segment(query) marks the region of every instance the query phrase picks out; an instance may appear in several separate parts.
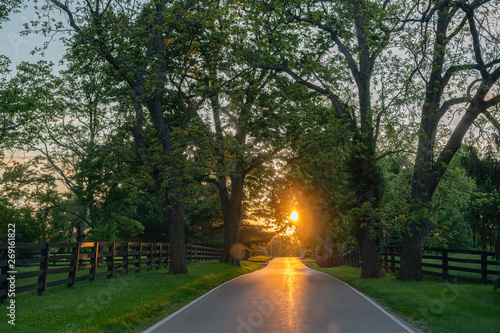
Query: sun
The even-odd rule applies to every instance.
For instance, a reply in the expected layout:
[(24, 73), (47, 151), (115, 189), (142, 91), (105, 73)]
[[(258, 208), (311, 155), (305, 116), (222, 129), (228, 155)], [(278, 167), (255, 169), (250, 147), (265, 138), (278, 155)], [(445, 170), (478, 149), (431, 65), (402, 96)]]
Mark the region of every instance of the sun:
[(289, 218), (293, 221), (296, 222), (298, 219), (298, 213), (294, 210), (291, 214)]

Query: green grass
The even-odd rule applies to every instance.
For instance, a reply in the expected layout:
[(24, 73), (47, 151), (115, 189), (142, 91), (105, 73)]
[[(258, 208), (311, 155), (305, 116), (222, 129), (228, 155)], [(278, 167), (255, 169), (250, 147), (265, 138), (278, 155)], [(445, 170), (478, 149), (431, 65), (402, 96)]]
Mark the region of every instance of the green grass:
[(254, 256), (256, 257), (252, 257), (248, 259), (249, 261), (256, 262), (267, 262), (271, 260), (272, 258), (273, 257), (261, 256)]
[(0, 305), (0, 332), (82, 332), (94, 333), (101, 332), (139, 332), (180, 308), (216, 286), (235, 277), (260, 269), (262, 265), (250, 262), (243, 262), (240, 268), (217, 262), (201, 262), (188, 265), (189, 275), (170, 276), (166, 268), (114, 276), (110, 279), (102, 277), (95, 280), (78, 282), (71, 289), (64, 286), (48, 288), (41, 297), (34, 292), (16, 295), (16, 325), (12, 326), (7, 323), (7, 304)]
[(500, 292), (494, 292), (492, 285), (486, 286), (480, 284), (462, 283), (452, 284), (428, 277), (423, 282), (397, 280), (394, 274), (389, 273), (384, 279), (360, 279), (360, 268), (347, 267), (319, 268), (315, 262), (304, 262), (310, 267), (334, 276), (346, 282), (362, 292), (368, 295), (418, 326), (431, 333), (453, 333), (457, 332), (478, 333), (490, 333), (499, 332), (500, 324)]

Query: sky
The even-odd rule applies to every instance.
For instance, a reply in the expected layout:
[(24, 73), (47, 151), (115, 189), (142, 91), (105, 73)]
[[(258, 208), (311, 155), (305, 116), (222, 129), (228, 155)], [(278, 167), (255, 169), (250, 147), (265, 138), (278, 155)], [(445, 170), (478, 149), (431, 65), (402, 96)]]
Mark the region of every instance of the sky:
[(58, 40), (52, 40), (46, 52), (45, 57), (39, 54), (31, 55), (30, 52), (36, 47), (42, 46), (46, 39), (40, 35), (21, 36), (20, 32), (24, 29), (22, 25), (36, 19), (35, 11), (30, 3), (28, 8), (22, 9), (20, 13), (17, 13), (10, 16), (10, 21), (4, 22), (0, 34), (0, 53), (10, 58), (12, 64), (11, 69), (14, 70), (17, 65), (23, 61), (35, 62), (43, 59), (51, 61), (57, 65), (61, 59), (65, 51), (63, 44)]
[[(52, 40), (44, 56), (40, 54), (30, 54), (34, 48), (42, 46), (46, 40), (43, 36), (39, 35), (22, 36), (20, 31), (24, 30), (23, 24), (36, 19), (35, 11), (30, 3), (28, 8), (22, 9), (20, 13), (16, 13), (10, 16), (10, 20), (3, 23), (0, 32), (0, 54), (7, 56), (11, 62), (11, 75), (15, 75), (15, 69), (22, 61), (35, 62), (42, 60), (52, 61), (56, 65), (54, 68), (56, 72), (64, 67), (58, 65), (65, 51), (64, 45), (58, 40)], [(37, 154), (33, 152), (10, 152), (4, 151), (5, 155), (4, 161), (8, 161), (11, 159), (23, 162), (34, 157)], [(0, 168), (0, 175), (3, 173)]]

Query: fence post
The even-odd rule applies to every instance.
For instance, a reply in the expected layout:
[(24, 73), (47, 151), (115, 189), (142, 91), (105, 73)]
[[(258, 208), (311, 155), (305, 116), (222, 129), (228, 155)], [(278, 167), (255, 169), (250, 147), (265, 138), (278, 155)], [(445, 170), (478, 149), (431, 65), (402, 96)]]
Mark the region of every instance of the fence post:
[(486, 252), (482, 252), (481, 255), (481, 279), (483, 284), (488, 284), (489, 280), (488, 282), (487, 265), (488, 267), (487, 258), (487, 254)]
[(138, 260), (137, 264), (136, 262), (136, 266), (138, 269), (134, 272), (137, 273), (139, 272), (141, 268), (142, 252), (142, 244), (144, 243), (139, 243), (139, 253), (136, 257)]
[(448, 280), (449, 270), (448, 251), (447, 249), (442, 249), (442, 276), (443, 280)]
[(123, 274), (127, 274), (129, 270), (128, 268), (129, 262), (130, 245), (130, 242), (127, 242), (126, 253), (126, 258), (124, 258), (124, 264), (125, 273)]
[(149, 268), (147, 269), (148, 271), (152, 268), (153, 264), (153, 243), (150, 243), (150, 247), (149, 264)]
[(75, 256), (73, 260), (71, 261), (70, 266), (75, 268), (69, 272), (69, 276), (68, 277), (71, 281), (66, 286), (70, 287), (76, 283), (76, 280), (79, 262), (80, 248), (80, 243), (76, 243), (76, 245), (72, 250), (72, 255), (74, 255)]
[(163, 252), (162, 244), (164, 244), (160, 242), (159, 245), (159, 261), (157, 266), (156, 269), (159, 269), (161, 267), (162, 263), (162, 250)]
[(391, 272), (395, 273), (395, 249), (393, 246), (391, 249)]
[(98, 242), (94, 242), (94, 246), (92, 250), (92, 253), (94, 253), (94, 258), (92, 258), (91, 265), (92, 265), (91, 267), (90, 276), (91, 274), (90, 280), (94, 280), (96, 277), (98, 265), (98, 253), (99, 249)]
[[(43, 271), (43, 275), (38, 276), (38, 284), (39, 284), (37, 291), (38, 295), (42, 295), (43, 291), (47, 290), (46, 289), (47, 283), (48, 267), (50, 252), (49, 245), (48, 241), (45, 245), (45, 246), (46, 247), (41, 250), (41, 255), (42, 257), (43, 255), (44, 259), (40, 264), (39, 269)], [(40, 284), (41, 284), (43, 285), (41, 287)]]
[(107, 277), (110, 278), (114, 275), (114, 269), (115, 263), (114, 265), (115, 253), (115, 242), (113, 242), (113, 244), (110, 250), (111, 250), (111, 256), (108, 256), (106, 259), (106, 263), (108, 267), (107, 272), (108, 270), (108, 274)]
[(167, 243), (166, 245), (167, 251), (166, 266), (167, 267), (169, 266), (170, 260), (170, 243)]

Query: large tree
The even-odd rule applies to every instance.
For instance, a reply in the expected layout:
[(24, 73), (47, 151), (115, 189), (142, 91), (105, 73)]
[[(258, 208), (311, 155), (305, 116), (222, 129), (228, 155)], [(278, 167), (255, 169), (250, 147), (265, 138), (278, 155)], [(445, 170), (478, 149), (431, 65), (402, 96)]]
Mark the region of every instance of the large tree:
[(217, 166), (214, 176), (208, 179), (215, 185), (219, 194), (222, 214), (225, 227), (223, 261), (238, 265), (240, 264), (239, 237), (240, 224), (244, 210), (244, 201), (255, 199), (246, 197), (245, 192), (248, 186), (247, 177), (258, 168), (271, 161), (283, 148), (280, 142), (280, 135), (286, 126), (279, 121), (283, 115), (283, 106), (286, 102), (286, 96), (280, 96), (275, 87), (271, 87), (270, 72), (263, 70), (254, 69), (247, 72), (237, 82), (233, 82), (228, 90), (219, 92), (211, 100), (211, 110), (214, 122), (215, 134), (212, 149)]
[(254, 196), (250, 197), (249, 192), (260, 182), (249, 182), (248, 178), (258, 170), (269, 166), (269, 162), (284, 148), (282, 137), (287, 124), (284, 120), (288, 111), (287, 106), (293, 97), (283, 92), (284, 87), (272, 71), (252, 67), (247, 64), (245, 54), (252, 44), (250, 24), (244, 18), (245, 5), (231, 1), (219, 1), (212, 4), (218, 11), (207, 19), (213, 28), (206, 32), (204, 40), (199, 44), (198, 51), (200, 59), (199, 66), (195, 69), (204, 95), (209, 97), (208, 105), (198, 113), (204, 123), (208, 140), (198, 142), (198, 148), (210, 152), (211, 169), (202, 179), (213, 185), (219, 194), (220, 207), (224, 225), (224, 248), (222, 261), (237, 265), (240, 265), (240, 225), (244, 215), (251, 213), (245, 204), (258, 199)]
[[(344, 133), (345, 139), (341, 146), (333, 149), (344, 149), (347, 155), (351, 176), (351, 187), (355, 192), (356, 202), (352, 210), (355, 214), (360, 235), (362, 254), (362, 278), (380, 277), (383, 273), (380, 265), (378, 247), (379, 221), (373, 212), (378, 206), (381, 179), (377, 164), (378, 154), (377, 147), (380, 139), (385, 133), (382, 129), (382, 124), (388, 120), (388, 95), (380, 90), (381, 85), (373, 85), (380, 72), (380, 60), (390, 45), (392, 35), (401, 29), (404, 24), (403, 16), (411, 11), (408, 4), (397, 1), (373, 1), (353, 0), (349, 1), (283, 1), (261, 2), (256, 9), (260, 28), (256, 35), (265, 49), (271, 50), (266, 57), (256, 55), (255, 61), (262, 67), (278, 70), (325, 97), (330, 106), (339, 130)], [(374, 91), (383, 98), (375, 98)]]
[[(429, 233), (430, 224), (427, 212), (434, 193), (455, 154), (460, 147), (465, 136), (477, 120), (484, 117), (500, 131), (499, 116), (491, 109), (500, 103), (498, 92), (498, 85), (500, 77), (500, 57), (497, 47), (500, 35), (496, 23), (499, 17), (496, 7), (497, 2), (485, 0), (463, 1), (448, 1), (418, 2), (419, 11), (422, 15), (407, 36), (420, 36), (415, 44), (415, 38), (405, 38), (405, 44), (416, 63), (413, 80), (423, 82), (422, 99), (417, 149), (412, 180), (410, 218), (404, 234), (401, 256), (401, 266), (397, 277), (403, 279), (409, 278), (419, 280), (423, 278), (421, 269), (422, 251), (425, 240)], [(448, 129), (442, 126), (452, 118), (456, 119)]]
[[(192, 77), (189, 70), (197, 60), (196, 55), (200, 34), (204, 29), (204, 16), (213, 9), (209, 1), (164, 1), (146, 2), (124, 1), (82, 1), (62, 2), (53, 0), (47, 2), (42, 9), (47, 20), (44, 22), (50, 22), (50, 11), (54, 8), (67, 17), (67, 23), (61, 22), (54, 26), (49, 23), (41, 25), (44, 32), (51, 34), (59, 30), (71, 30), (74, 35), (70, 42), (73, 47), (87, 48), (89, 57), (96, 55), (105, 60), (111, 65), (123, 84), (128, 87), (130, 101), (134, 108), (136, 116), (132, 130), (136, 145), (143, 162), (148, 167), (162, 207), (165, 221), (169, 226), (171, 258), (170, 274), (187, 274), (185, 248), (184, 221), (184, 208), (185, 182), (183, 162), (185, 158), (182, 153), (185, 142), (181, 135), (187, 131), (199, 105), (185, 89)], [(160, 150), (155, 148), (151, 152), (151, 144), (145, 141), (145, 127), (150, 121), (154, 127)]]

